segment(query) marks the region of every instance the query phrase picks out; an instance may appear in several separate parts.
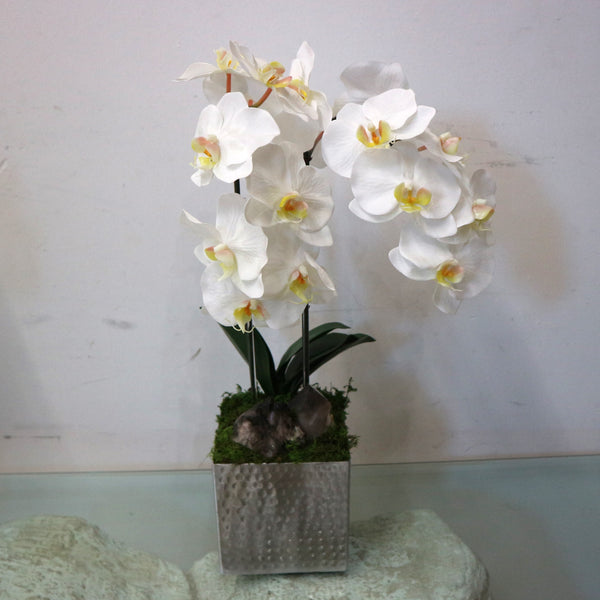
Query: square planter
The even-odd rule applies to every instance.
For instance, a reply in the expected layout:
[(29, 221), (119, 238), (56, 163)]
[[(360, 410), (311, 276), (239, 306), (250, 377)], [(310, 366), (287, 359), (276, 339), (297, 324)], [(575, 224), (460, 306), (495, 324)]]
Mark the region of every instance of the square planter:
[(219, 551), (222, 574), (261, 574), (344, 571), (347, 567), (348, 550), (349, 495), (350, 461), (336, 462), (242, 464), (214, 464), (213, 471), (217, 512)]

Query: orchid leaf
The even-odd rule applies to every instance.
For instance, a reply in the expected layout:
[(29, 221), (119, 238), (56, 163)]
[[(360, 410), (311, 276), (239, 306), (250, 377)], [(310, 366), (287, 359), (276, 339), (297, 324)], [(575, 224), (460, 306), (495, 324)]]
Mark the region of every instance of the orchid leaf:
[[(311, 329), (309, 333), (309, 342), (311, 343), (318, 338), (336, 329), (349, 329), (348, 325), (338, 322), (328, 322)], [(302, 345), (302, 338), (299, 338), (288, 348), (281, 358), (278, 368), (278, 373), (283, 373), (285, 370), (292, 356), (301, 351)]]
[[(272, 355), (268, 346), (264, 339), (257, 329), (254, 330), (255, 360), (256, 377), (261, 387), (266, 394), (273, 394), (277, 393), (277, 375)], [(220, 326), (245, 361), (250, 365), (250, 353), (249, 334), (229, 326)]]
[[(346, 334), (333, 332), (323, 335), (316, 339), (310, 345), (309, 374), (314, 372), (320, 367), (339, 354), (355, 346), (363, 343), (375, 341), (371, 336), (364, 334)], [(300, 350), (289, 360), (288, 367), (285, 372), (285, 391), (294, 391), (301, 385), (303, 374), (302, 352)]]

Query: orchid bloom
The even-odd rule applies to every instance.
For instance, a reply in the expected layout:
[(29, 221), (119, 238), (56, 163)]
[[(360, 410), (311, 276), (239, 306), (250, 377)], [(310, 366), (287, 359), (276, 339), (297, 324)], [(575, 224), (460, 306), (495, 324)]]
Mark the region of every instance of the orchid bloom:
[(458, 153), (461, 138), (449, 132), (437, 135), (427, 128), (422, 134), (413, 139), (413, 143), (418, 147), (424, 147), (432, 154), (436, 157), (450, 163), (456, 163), (461, 161), (465, 158)]
[(200, 115), (192, 143), (192, 147), (196, 154), (193, 164), (196, 170), (191, 179), (199, 186), (207, 185), (211, 181), (213, 174), (219, 179), (228, 183), (249, 175), (252, 170), (252, 154), (256, 149), (269, 143), (279, 132), (279, 128), (270, 114), (263, 110), (255, 108), (249, 108), (243, 95), (238, 92), (224, 94), (217, 105), (209, 105), (203, 109)]
[(238, 63), (233, 56), (230, 51), (224, 48), (220, 48), (215, 51), (216, 57), (216, 65), (203, 62), (197, 62), (190, 65), (185, 70), (175, 81), (184, 82), (200, 78), (203, 80), (203, 90), (206, 97), (210, 103), (217, 103), (225, 92), (240, 92), (244, 94), (247, 92), (247, 78), (240, 68)]
[(411, 146), (396, 145), (391, 148), (378, 152), (366, 152), (358, 158), (352, 172), (351, 185), (355, 197), (349, 208), (358, 216), (368, 221), (377, 222), (387, 221), (402, 213), (410, 214), (418, 220), (428, 235), (435, 237), (445, 237), (456, 233), (457, 226), (452, 213), (458, 203), (461, 193), (461, 188), (453, 172), (443, 164), (423, 155)]
[(469, 241), (472, 237), (477, 236), (488, 245), (493, 245), (493, 236), (489, 223), (495, 211), (496, 202), (495, 197), (496, 184), (485, 169), (478, 169), (468, 181), (464, 176), (460, 179), (462, 191), (461, 198), (453, 213), (458, 229), (456, 234), (443, 239), (444, 243), (455, 244), (463, 244)]
[(314, 52), (307, 42), (303, 42), (298, 50), (296, 58), (291, 62), (290, 73), (291, 80), (288, 85), (280, 90), (280, 95), (283, 110), (300, 116), (305, 123), (310, 120), (317, 122), (321, 130), (331, 121), (332, 113), (331, 109), (324, 94), (309, 87), (309, 80), (314, 64)]
[(308, 248), (283, 225), (278, 225), (267, 230), (267, 235), (269, 240), (268, 251), (269, 261), (263, 272), (263, 279), (265, 287), (265, 297), (277, 298), (283, 302), (310, 304), (326, 303), (336, 295), (335, 285), (323, 267), (316, 262), (317, 250)]
[(218, 265), (221, 269), (221, 279), (230, 279), (239, 290), (250, 297), (259, 298), (264, 292), (261, 271), (267, 262), (267, 238), (260, 227), (248, 223), (244, 215), (245, 201), (237, 194), (226, 194), (219, 199), (215, 226), (201, 222), (187, 212), (183, 211), (182, 220), (201, 237), (201, 243), (193, 250), (196, 257), (205, 265)]
[(295, 232), (297, 236), (306, 242), (318, 246), (332, 245), (331, 233), (326, 225), (333, 211), (333, 201), (328, 181), (325, 173), (313, 167), (304, 165), (301, 149), (290, 143), (283, 143), (279, 145), (270, 144), (259, 149), (254, 156), (254, 170), (247, 180), (247, 190), (250, 197), (246, 209), (246, 217), (250, 223), (263, 227), (270, 227), (280, 223), (285, 224)]
[(249, 323), (264, 322), (266, 318), (266, 312), (262, 300), (247, 294), (234, 285), (232, 279), (223, 279), (217, 265), (209, 265), (205, 270), (201, 279), (201, 286), (203, 298), (203, 306), (215, 320), (225, 326), (231, 326), (245, 332)]
[(418, 227), (408, 226), (401, 230), (399, 246), (389, 251), (389, 259), (393, 266), (408, 278), (416, 280), (435, 280), (437, 284), (434, 294), (434, 304), (443, 312), (451, 314), (455, 313), (463, 299), (478, 295), (491, 281), (493, 269), (493, 261), (489, 247), (480, 238), (474, 237), (467, 243), (459, 245), (447, 245), (426, 236)]
[(215, 51), (216, 57), (216, 66), (209, 63), (201, 62), (197, 62), (190, 65), (185, 70), (176, 80), (184, 82), (209, 76), (216, 72), (220, 72), (230, 73), (239, 72), (239, 67), (238, 63), (230, 52), (223, 47)]
[(427, 106), (420, 106), (416, 104), (414, 92), (408, 89), (393, 89), (367, 99), (362, 105), (351, 103), (345, 105), (338, 114), (336, 119), (325, 129), (322, 141), (323, 156), (328, 166), (335, 172), (344, 177), (350, 177), (356, 159), (364, 152), (373, 149), (387, 148), (398, 140), (407, 140), (422, 134), (435, 114), (435, 109)]
[(291, 326), (298, 322), (302, 315), (304, 304), (281, 301), (280, 297), (266, 296), (259, 298), (248, 296), (235, 286), (229, 278), (224, 280), (220, 277), (219, 268), (211, 264), (204, 272), (201, 279), (201, 285), (204, 307), (207, 311), (216, 321), (225, 326), (231, 326), (243, 332), (249, 331), (255, 326), (265, 325), (271, 328), (276, 329)]
[(269, 88), (278, 88), (287, 86), (291, 81), (291, 76), (284, 76), (285, 71), (285, 67), (277, 61), (268, 62), (260, 58), (256, 58), (248, 48), (235, 42), (231, 41), (230, 46), (231, 53), (240, 66), (250, 78), (257, 80)]

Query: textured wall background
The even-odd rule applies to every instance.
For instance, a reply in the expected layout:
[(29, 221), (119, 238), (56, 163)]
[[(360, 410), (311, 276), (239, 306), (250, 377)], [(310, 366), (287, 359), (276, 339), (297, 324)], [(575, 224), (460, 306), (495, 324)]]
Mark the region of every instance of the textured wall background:
[[(200, 268), (191, 253), (193, 242), (178, 224), (181, 207), (204, 219), (211, 219), (213, 201), (228, 186), (199, 189), (191, 183), (189, 140), (204, 101), (199, 84), (171, 82), (193, 60), (212, 60), (212, 50), (233, 39), (249, 45), (257, 55), (289, 64), (302, 40), (307, 39), (318, 55), (311, 83), (332, 99), (342, 90), (337, 75), (348, 64), (366, 58), (401, 62), (420, 103), (438, 107), (434, 130), (460, 133), (472, 168), (488, 167), (498, 182), (498, 211), (495, 219), (497, 272), (491, 286), (449, 318), (431, 305), (431, 286), (402, 279), (385, 258), (397, 241), (393, 226), (379, 229), (360, 222), (347, 211), (345, 183), (335, 183), (340, 200), (333, 223), (336, 246), (321, 255), (341, 294), (335, 304), (313, 310), (313, 323), (338, 319), (377, 338), (376, 344), (359, 347), (319, 372), (314, 380), (342, 386), (352, 374), (356, 386), (350, 423), (362, 442), (353, 459), (358, 463), (600, 452), (599, 371), (597, 365), (600, 204), (597, 197), (599, 121), (594, 113), (599, 95), (599, 3), (558, 1), (377, 1), (147, 2), (1, 0), (0, 66), (0, 471), (176, 468), (207, 466), (216, 409), (222, 391), (247, 382), (245, 367), (211, 318), (198, 313)], [(278, 354), (299, 332), (295, 330), (270, 337)]]

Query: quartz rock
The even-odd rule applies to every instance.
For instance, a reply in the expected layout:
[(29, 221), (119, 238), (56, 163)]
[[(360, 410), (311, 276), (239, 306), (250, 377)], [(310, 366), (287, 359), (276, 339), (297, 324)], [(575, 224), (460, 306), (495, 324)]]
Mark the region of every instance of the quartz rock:
[(304, 433), (298, 424), (287, 404), (268, 399), (259, 403), (243, 413), (236, 420), (233, 427), (233, 441), (245, 446), (269, 458), (275, 457), (286, 442), (295, 441), (304, 437)]
[(195, 600), (186, 577), (179, 568), (149, 554), (131, 549), (113, 540), (96, 527), (77, 517), (40, 516), (29, 519), (0, 524), (0, 600)]
[(222, 575), (218, 573), (218, 553), (210, 553), (192, 567), (190, 574), (198, 591), (198, 600), (253, 600), (266, 597), (272, 600), (402, 600), (490, 600), (487, 571), (464, 543), (432, 511), (416, 510), (351, 524), (349, 567), (346, 573), (290, 575), (248, 576)]
[(317, 390), (310, 386), (306, 386), (295, 395), (289, 402), (289, 406), (291, 410), (295, 415), (300, 426), (308, 438), (313, 439), (318, 437), (324, 433), (330, 427), (333, 422), (333, 418), (331, 414), (331, 402), (326, 398)]

